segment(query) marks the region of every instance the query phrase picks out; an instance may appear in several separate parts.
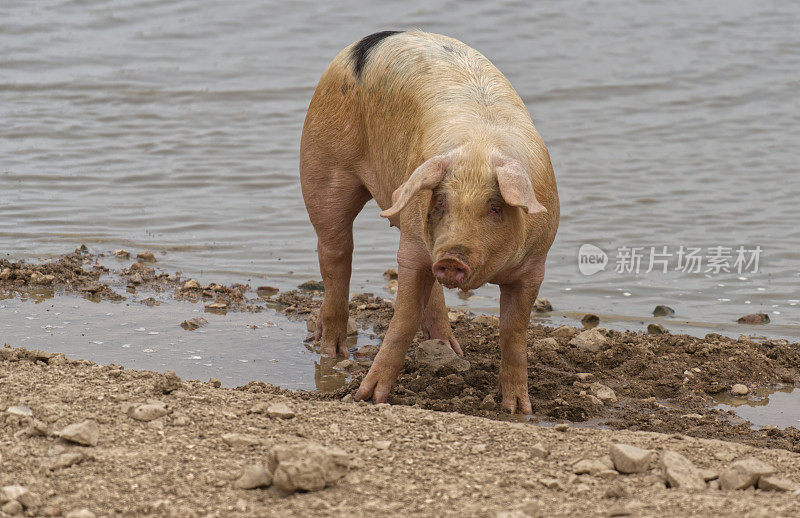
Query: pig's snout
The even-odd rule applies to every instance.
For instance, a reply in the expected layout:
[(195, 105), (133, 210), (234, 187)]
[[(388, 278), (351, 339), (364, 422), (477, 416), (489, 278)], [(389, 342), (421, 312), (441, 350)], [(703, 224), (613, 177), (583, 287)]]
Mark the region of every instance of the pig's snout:
[(439, 283), (449, 288), (453, 288), (460, 285), (469, 278), (471, 271), (469, 267), (462, 261), (452, 256), (448, 256), (437, 261), (432, 268), (433, 273)]

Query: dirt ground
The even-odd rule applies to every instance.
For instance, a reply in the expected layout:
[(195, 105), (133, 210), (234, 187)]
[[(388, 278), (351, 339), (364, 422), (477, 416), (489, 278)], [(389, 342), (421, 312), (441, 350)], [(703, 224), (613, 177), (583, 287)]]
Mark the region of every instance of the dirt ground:
[[(289, 392), (258, 381), (231, 391), (199, 382), (186, 382), (165, 394), (163, 374), (132, 371), (16, 349), (0, 349), (0, 467), (0, 487), (19, 483), (40, 496), (39, 515), (86, 507), (97, 515), (254, 516), (470, 515), (495, 516), (505, 511), (521, 516), (689, 515), (800, 516), (800, 493), (755, 490), (731, 491), (667, 488), (658, 460), (665, 449), (679, 451), (701, 468), (722, 471), (737, 459), (752, 455), (773, 465), (795, 488), (800, 481), (800, 429), (754, 428), (734, 415), (712, 409), (714, 394), (727, 393), (738, 383), (753, 388), (796, 386), (800, 380), (800, 345), (781, 340), (732, 339), (713, 333), (701, 338), (684, 335), (640, 333), (548, 327), (531, 322), (528, 341), (529, 389), (535, 415), (527, 423), (500, 410), (495, 395), (499, 365), (498, 329), (495, 317), (456, 312), (449, 316), (470, 368), (432, 367), (415, 360), (416, 338), (388, 406), (349, 403), (375, 352), (357, 354), (343, 367), (352, 374), (349, 384), (331, 393)], [(202, 285), (155, 270), (146, 256), (120, 271), (109, 271), (84, 249), (51, 263), (33, 265), (0, 259), (0, 293), (25, 297), (38, 290), (62, 291), (101, 300), (157, 294), (140, 302), (156, 306), (172, 297), (203, 302), (209, 311), (260, 311), (268, 306), (282, 310), (292, 319), (312, 317), (320, 302), (318, 285), (279, 294), (242, 285)], [(351, 462), (346, 476), (323, 491), (286, 495), (277, 488), (246, 490), (233, 487), (244, 466), (263, 462), (275, 444), (310, 442), (345, 449)], [(614, 441), (641, 446), (654, 452), (648, 471), (638, 474), (576, 474), (572, 464), (579, 459), (604, 456)], [(392, 301), (362, 293), (351, 300), (351, 314), (363, 332), (382, 337), (392, 316)], [(54, 435), (61, 427), (88, 419), (98, 422), (101, 435), (96, 447), (75, 446)], [(168, 414), (147, 423), (130, 418), (129, 407), (155, 399), (163, 403)], [(297, 415), (281, 420), (251, 410), (256, 403), (285, 400)], [(221, 437), (228, 432), (256, 436), (258, 444), (230, 446)], [(75, 450), (83, 453), (80, 463), (52, 470), (55, 460)], [(29, 407), (33, 416), (6, 412), (12, 405)], [(571, 423), (565, 432), (536, 424)]]

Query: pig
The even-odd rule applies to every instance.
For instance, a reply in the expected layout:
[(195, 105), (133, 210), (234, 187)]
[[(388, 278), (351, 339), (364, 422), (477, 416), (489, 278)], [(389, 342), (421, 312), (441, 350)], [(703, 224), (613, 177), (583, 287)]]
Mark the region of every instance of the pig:
[(394, 314), (377, 355), (356, 394), (356, 399), (385, 402), (403, 366), (406, 353), (418, 330), (427, 338), (442, 339), (460, 356), (463, 352), (448, 319), (442, 287), (470, 290), (489, 282), (500, 286), (500, 365), (497, 389), (504, 407), (512, 413), (532, 413), (527, 383), (526, 334), (532, 308), (544, 277), (546, 256), (556, 234), (560, 210), (556, 184), (549, 154), (522, 100), (502, 73), (483, 55), (456, 39), (415, 30), (406, 32), (387, 31), (369, 35), (341, 51), (324, 71), (310, 102), (303, 129), (300, 152), (300, 178), (305, 205), (318, 239), (318, 258), (325, 288), (315, 336), (325, 356), (349, 355), (345, 344), (353, 241), (353, 221), (370, 199), (374, 199), (391, 225), (399, 228), (398, 285)]

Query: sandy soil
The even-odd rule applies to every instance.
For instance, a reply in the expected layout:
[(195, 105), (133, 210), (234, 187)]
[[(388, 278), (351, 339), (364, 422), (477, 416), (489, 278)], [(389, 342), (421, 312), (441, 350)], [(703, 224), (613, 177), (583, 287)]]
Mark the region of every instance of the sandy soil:
[[(497, 318), (456, 312), (449, 316), (468, 363), (431, 364), (416, 353), (422, 336), (416, 338), (388, 406), (349, 402), (376, 351), (357, 351), (352, 360), (323, 362), (351, 374), (351, 382), (333, 393), (291, 392), (257, 381), (232, 391), (201, 382), (178, 382), (159, 373), (139, 372), (13, 348), (0, 348), (0, 487), (21, 484), (37, 497), (26, 501), (28, 516), (64, 515), (84, 506), (96, 515), (165, 516), (454, 515), (494, 516), (506, 511), (515, 516), (694, 515), (799, 516), (800, 508), (800, 431), (793, 427), (752, 429), (747, 422), (712, 408), (714, 394), (729, 393), (739, 383), (750, 391), (758, 387), (795, 386), (800, 380), (800, 345), (782, 340), (733, 339), (712, 333), (703, 338), (665, 333), (658, 335), (530, 324), (528, 347), (530, 394), (535, 412), (526, 423), (499, 410), (495, 395), (499, 365)], [(65, 292), (100, 300), (137, 299), (153, 307), (170, 297), (204, 302), (208, 311), (260, 311), (269, 305), (294, 319), (312, 318), (321, 301), (313, 283), (295, 291), (275, 294), (275, 290), (201, 283), (155, 270), (152, 255), (144, 254), (123, 270), (110, 271), (83, 248), (50, 263), (30, 264), (0, 260), (0, 293), (25, 297), (39, 290)], [(289, 494), (275, 487), (248, 490), (236, 488), (236, 480), (248, 465), (263, 464), (271, 475), (275, 471), (276, 445), (312, 443), (344, 449), (350, 466), (345, 476), (321, 491)], [(788, 491), (721, 491), (713, 478), (702, 490), (668, 487), (660, 463), (666, 449), (682, 453), (698, 467), (720, 475), (737, 460), (751, 455), (772, 465)], [(624, 474), (607, 467), (592, 474), (576, 474), (575, 461), (605, 457), (616, 441), (653, 451), (644, 473)], [(364, 293), (351, 299), (351, 314), (363, 331), (380, 338), (393, 314), (392, 302)], [(98, 423), (99, 437), (95, 446), (78, 446), (55, 434), (65, 426), (87, 420)], [(288, 420), (270, 416), (264, 406), (284, 400), (296, 415)], [(151, 422), (134, 419), (133, 411), (149, 401), (160, 410)], [(0, 507), (14, 512), (16, 503), (0, 489)], [(535, 424), (572, 422), (565, 431)], [(581, 423), (605, 429), (575, 428)]]

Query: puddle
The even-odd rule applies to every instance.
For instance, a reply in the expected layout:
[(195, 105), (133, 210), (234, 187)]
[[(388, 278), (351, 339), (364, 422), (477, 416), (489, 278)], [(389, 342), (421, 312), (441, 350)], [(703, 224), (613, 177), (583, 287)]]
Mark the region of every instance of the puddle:
[(755, 429), (772, 424), (782, 429), (792, 426), (800, 428), (800, 388), (788, 386), (776, 389), (756, 389), (749, 396), (739, 397), (728, 394), (719, 394), (714, 398), (719, 404), (713, 408), (725, 411), (733, 410), (738, 417), (751, 422)]
[[(134, 302), (98, 304), (82, 298), (67, 296), (52, 297), (51, 293), (40, 296), (31, 295), (24, 300), (17, 298), (0, 300), (0, 346), (4, 341), (13, 346), (64, 353), (71, 358), (86, 359), (102, 364), (115, 363), (131, 369), (159, 371), (174, 370), (181, 378), (207, 380), (211, 377), (217, 377), (224, 386), (233, 387), (257, 380), (292, 389), (332, 391), (346, 383), (349, 375), (334, 369), (335, 362), (307, 349), (303, 341), (307, 334), (305, 321), (289, 321), (284, 315), (269, 309), (259, 313), (234, 312), (223, 314), (204, 312), (202, 304), (166, 300), (160, 306), (150, 307)], [(200, 316), (209, 322), (199, 329), (188, 331), (179, 326), (182, 321)], [(351, 348), (377, 342), (362, 334), (349, 343)]]

